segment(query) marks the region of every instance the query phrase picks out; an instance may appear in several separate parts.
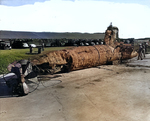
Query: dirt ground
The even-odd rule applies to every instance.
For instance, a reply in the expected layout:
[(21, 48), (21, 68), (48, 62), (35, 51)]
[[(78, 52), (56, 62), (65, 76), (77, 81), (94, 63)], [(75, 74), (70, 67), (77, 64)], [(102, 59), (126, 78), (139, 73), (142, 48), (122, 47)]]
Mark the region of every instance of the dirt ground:
[[(55, 76), (60, 76), (47, 81), (42, 81), (35, 90), (36, 86), (30, 87), (33, 92), (30, 93), (26, 96), (20, 97), (0, 98), (0, 121), (150, 121), (150, 67), (150, 55), (147, 55), (145, 60), (137, 60), (137, 58), (132, 59), (128, 61), (128, 64), (114, 65), (104, 65), (97, 67), (82, 70), (74, 71), (67, 73), (52, 75)], [(145, 62), (147, 65), (145, 66)]]

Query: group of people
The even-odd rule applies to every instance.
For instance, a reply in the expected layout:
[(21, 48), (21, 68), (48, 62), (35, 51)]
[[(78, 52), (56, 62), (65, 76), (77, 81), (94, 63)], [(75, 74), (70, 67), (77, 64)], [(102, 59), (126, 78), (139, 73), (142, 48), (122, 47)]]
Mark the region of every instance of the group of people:
[[(38, 54), (40, 54), (42, 50), (43, 52), (44, 50), (44, 43), (42, 43), (42, 45), (38, 47)], [(30, 50), (30, 54), (32, 54), (33, 50), (33, 48), (30, 44), (29, 48)]]
[(144, 43), (140, 43), (139, 45), (138, 54), (138, 60), (141, 59), (139, 60), (143, 60), (143, 56), (145, 59), (145, 54), (147, 51), (148, 44), (145, 42)]

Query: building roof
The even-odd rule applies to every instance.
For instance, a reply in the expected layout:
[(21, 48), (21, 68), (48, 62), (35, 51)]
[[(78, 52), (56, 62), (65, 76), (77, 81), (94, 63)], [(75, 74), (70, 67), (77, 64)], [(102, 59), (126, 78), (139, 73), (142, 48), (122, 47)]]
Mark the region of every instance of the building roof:
[(29, 32), (13, 31), (0, 31), (0, 39), (59, 39), (63, 38), (70, 39), (104, 39), (104, 35), (106, 34), (102, 33), (79, 33), (75, 32), (71, 33), (65, 32), (67, 33), (63, 33), (47, 32)]

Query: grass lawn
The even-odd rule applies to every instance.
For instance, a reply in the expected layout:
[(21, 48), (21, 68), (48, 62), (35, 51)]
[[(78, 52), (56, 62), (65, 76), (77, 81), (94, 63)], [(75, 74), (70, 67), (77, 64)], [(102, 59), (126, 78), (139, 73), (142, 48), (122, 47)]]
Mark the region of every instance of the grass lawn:
[[(0, 50), (0, 74), (6, 73), (8, 72), (7, 70), (7, 66), (11, 63), (15, 61), (20, 61), (18, 60), (24, 59), (33, 58), (31, 57), (38, 55), (36, 54), (31, 54), (33, 55), (29, 54), (25, 54), (28, 53), (29, 53), (29, 48), (25, 49), (20, 49), (4, 50)], [(59, 50), (64, 49), (69, 47), (48, 47), (50, 48), (45, 48), (43, 52), (41, 53), (45, 53), (49, 51)], [(38, 49), (37, 48), (33, 48), (33, 53), (37, 53)]]

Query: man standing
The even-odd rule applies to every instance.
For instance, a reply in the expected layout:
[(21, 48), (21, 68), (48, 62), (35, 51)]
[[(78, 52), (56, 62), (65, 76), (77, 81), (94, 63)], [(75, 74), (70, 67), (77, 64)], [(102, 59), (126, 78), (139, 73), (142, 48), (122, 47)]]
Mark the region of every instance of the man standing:
[(144, 56), (145, 59), (145, 45), (146, 44), (142, 43), (142, 52)]
[(139, 44), (138, 57), (138, 61), (139, 59), (143, 60), (142, 57), (142, 51), (143, 49), (142, 44)]

